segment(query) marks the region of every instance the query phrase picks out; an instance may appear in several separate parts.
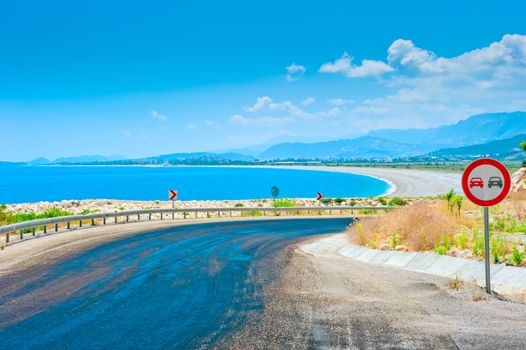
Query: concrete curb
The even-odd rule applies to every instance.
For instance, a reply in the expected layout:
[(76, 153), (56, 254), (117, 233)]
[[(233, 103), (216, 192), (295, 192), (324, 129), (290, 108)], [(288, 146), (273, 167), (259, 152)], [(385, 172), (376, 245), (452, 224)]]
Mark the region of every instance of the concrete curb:
[[(335, 251), (341, 256), (369, 264), (390, 267), (451, 278), (459, 278), (463, 280), (472, 281), (483, 287), (485, 285), (484, 262), (480, 261), (455, 257), (440, 255), (433, 253), (386, 251), (378, 250), (350, 244), (343, 233), (328, 237), (322, 238), (314, 242), (302, 245), (301, 248), (304, 252), (315, 256), (322, 255), (330, 251)], [(526, 292), (526, 268), (509, 266), (502, 264), (491, 264), (492, 289), (499, 293), (511, 293)]]

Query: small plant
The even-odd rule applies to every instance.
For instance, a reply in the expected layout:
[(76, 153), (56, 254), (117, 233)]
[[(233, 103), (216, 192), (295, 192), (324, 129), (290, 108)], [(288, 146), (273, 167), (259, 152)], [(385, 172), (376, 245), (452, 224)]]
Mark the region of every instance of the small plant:
[(322, 198), (321, 201), (323, 205), (328, 205), (332, 204), (332, 198), (326, 197), (328, 198)]
[(453, 211), (452, 202), (452, 200), (455, 195), (455, 191), (452, 189), (451, 190), (444, 194), (443, 197), (447, 202), (448, 209), (451, 213)]
[(369, 241), (368, 246), (373, 249), (377, 249), (377, 244), (376, 240), (375, 240), (371, 238)]
[(246, 216), (257, 217), (261, 216), (263, 215), (261, 211), (251, 210), (250, 211), (246, 211), (245, 214)]
[(462, 280), (460, 279), (458, 275), (454, 278), (454, 279), (449, 282), (449, 288), (457, 291), (461, 288), (462, 284)]
[(391, 248), (395, 249), (398, 244), (398, 236), (396, 232), (393, 232), (391, 238)]
[(452, 200), (454, 204), (455, 207), (456, 205), (458, 212), (458, 213), (459, 218), (461, 214), (461, 210), (463, 202), (463, 196), (454, 196)]
[(365, 244), (365, 240), (363, 230), (363, 226), (361, 223), (357, 223), (356, 225), (356, 229), (358, 238), (358, 241), (360, 245), (364, 245)]
[(345, 200), (343, 198), (337, 197), (339, 198), (335, 198), (334, 201), (337, 205), (343, 205), (341, 204), (345, 203)]
[(355, 206), (357, 203), (356, 199), (350, 199), (349, 203), (351, 207), (352, 206)]
[(389, 206), (403, 206), (407, 204), (407, 201), (404, 199), (400, 197), (393, 197), (388, 203)]
[(484, 237), (479, 233), (481, 232), (477, 229), (473, 229), (472, 234), (472, 246), (471, 248), (473, 255), (478, 256), (483, 256), (484, 254)]
[(504, 237), (502, 236), (492, 236), (490, 240), (490, 248), (491, 254), (493, 257), (493, 261), (494, 263), (498, 263), (499, 261), (503, 261), (506, 253), (506, 241)]
[(281, 207), (293, 207), (297, 206), (297, 203), (294, 201), (290, 199), (286, 198), (281, 198), (276, 200), (275, 199), (274, 205), (276, 208)]
[(435, 252), (441, 255), (445, 255), (451, 248), (451, 241), (449, 237), (450, 236), (444, 235), (441, 241), (435, 243)]
[(387, 197), (381, 196), (382, 197), (378, 197), (378, 202), (379, 200), (380, 204), (384, 205), (384, 206), (388, 204), (388, 202), (389, 202)]
[(244, 203), (237, 203), (233, 206), (237, 208), (245, 206), (242, 204)]
[(511, 261), (514, 265), (521, 265), (525, 257), (525, 254), (520, 252), (517, 246), (513, 246), (512, 248)]
[(462, 249), (466, 249), (467, 244), (468, 240), (468, 236), (466, 232), (465, 231), (461, 231), (457, 236), (455, 240), (455, 243), (458, 248), (464, 250)]

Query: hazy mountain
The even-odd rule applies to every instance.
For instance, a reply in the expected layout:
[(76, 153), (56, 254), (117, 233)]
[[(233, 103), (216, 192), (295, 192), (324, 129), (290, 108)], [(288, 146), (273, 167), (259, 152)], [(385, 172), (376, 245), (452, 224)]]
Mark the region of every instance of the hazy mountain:
[(404, 143), (436, 145), (443, 147), (453, 147), (480, 144), (512, 137), (525, 132), (526, 130), (526, 112), (515, 112), (511, 113), (492, 113), (476, 115), (460, 121), (455, 124), (426, 129), (382, 129), (371, 132), (367, 135), (382, 138), (389, 140), (398, 141), (403, 140)]
[(63, 163), (71, 164), (88, 163), (92, 163), (112, 161), (125, 160), (126, 158), (122, 156), (118, 155), (105, 156), (97, 155), (83, 155), (85, 156), (69, 157), (64, 157), (58, 158), (53, 161), (54, 164), (65, 164)]
[(62, 164), (71, 164), (94, 163), (113, 161), (124, 160), (127, 158), (117, 155), (112, 156), (90, 155), (86, 155), (84, 156), (68, 157), (64, 157), (58, 158), (52, 161), (42, 157), (38, 158), (26, 163), (26, 164), (31, 165), (39, 165)]
[(251, 161), (256, 159), (253, 156), (244, 154), (236, 153), (222, 153), (200, 152), (196, 152), (192, 153), (178, 153), (163, 155), (147, 158), (149, 160), (158, 160), (161, 162), (168, 162), (179, 161), (179, 162), (191, 160), (194, 161), (219, 161), (223, 160), (232, 161)]
[(446, 159), (460, 159), (484, 157), (490, 157), (500, 159), (505, 159), (509, 160), (516, 159), (523, 159), (526, 155), (526, 153), (519, 146), (521, 142), (526, 141), (526, 134), (521, 134), (511, 138), (475, 145), (453, 148), (442, 149), (429, 153), (428, 156), (436, 157)]
[(31, 161), (26, 163), (26, 164), (31, 165), (46, 165), (51, 163), (51, 161), (45, 158), (41, 157), (39, 158), (37, 158)]
[(21, 165), (24, 163), (14, 162), (0, 161), (0, 167), (7, 166), (16, 166)]
[(376, 137), (366, 136), (358, 138), (314, 143), (284, 143), (270, 147), (258, 157), (263, 160), (282, 159), (326, 159), (339, 158), (344, 159), (361, 158), (388, 158), (400, 156), (411, 156), (431, 151), (432, 149), (395, 141), (391, 141)]

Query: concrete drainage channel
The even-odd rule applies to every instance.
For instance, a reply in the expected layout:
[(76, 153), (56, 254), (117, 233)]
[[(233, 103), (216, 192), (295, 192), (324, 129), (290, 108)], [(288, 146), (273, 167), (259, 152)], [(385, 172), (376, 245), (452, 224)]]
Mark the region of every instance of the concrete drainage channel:
[[(433, 253), (383, 251), (354, 245), (348, 242), (344, 234), (338, 234), (309, 243), (301, 246), (301, 250), (312, 255), (322, 255), (327, 252), (337, 250), (339, 255), (373, 265), (385, 266), (423, 273), (452, 278), (459, 278), (463, 280), (476, 282), (481, 287), (485, 287), (484, 262), (480, 261), (441, 255)], [(512, 294), (526, 292), (526, 268), (509, 266), (502, 264), (491, 264), (491, 278), (493, 290), (501, 294)]]

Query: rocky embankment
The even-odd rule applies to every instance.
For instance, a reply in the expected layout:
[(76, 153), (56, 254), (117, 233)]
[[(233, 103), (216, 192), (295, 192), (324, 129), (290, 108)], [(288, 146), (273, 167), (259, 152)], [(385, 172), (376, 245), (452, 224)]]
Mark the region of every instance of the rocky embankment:
[[(142, 201), (97, 199), (99, 200), (68, 200), (53, 202), (43, 202), (27, 203), (7, 205), (6, 211), (13, 213), (39, 213), (44, 212), (52, 208), (56, 208), (76, 214), (99, 212), (110, 212), (130, 210), (152, 209), (163, 208), (172, 208), (172, 203), (168, 201)], [(175, 202), (175, 208), (218, 208), (245, 207), (270, 207), (273, 203), (272, 199), (263, 199), (261, 200), (211, 200), (189, 201), (179, 201)], [(339, 205), (369, 206), (378, 206), (382, 205), (378, 199), (370, 198), (358, 198), (354, 199), (347, 199)], [(319, 202), (312, 199), (298, 199), (293, 199), (297, 206), (320, 206)]]
[(521, 168), (513, 174), (512, 179), (512, 186), (511, 191), (514, 192), (521, 192), (526, 191), (526, 168)]

